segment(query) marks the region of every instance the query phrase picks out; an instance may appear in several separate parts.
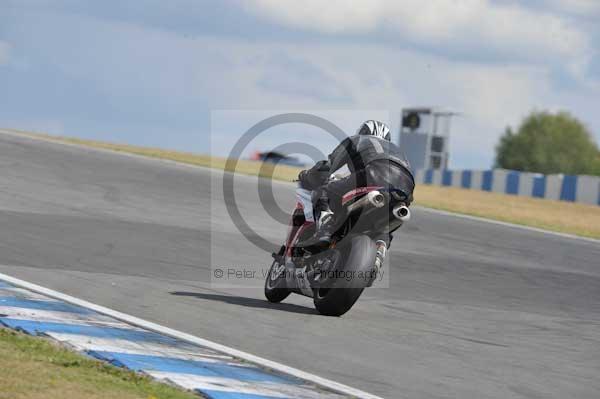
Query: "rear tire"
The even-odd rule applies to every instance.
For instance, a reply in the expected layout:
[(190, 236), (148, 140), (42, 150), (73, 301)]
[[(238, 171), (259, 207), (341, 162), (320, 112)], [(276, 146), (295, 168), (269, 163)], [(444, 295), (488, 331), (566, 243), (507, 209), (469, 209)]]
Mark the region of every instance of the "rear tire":
[(343, 258), (343, 262), (338, 269), (348, 273), (352, 273), (354, 277), (348, 280), (343, 278), (338, 278), (331, 282), (330, 288), (321, 288), (315, 289), (314, 296), (314, 304), (319, 313), (329, 316), (341, 316), (351, 309), (362, 293), (369, 281), (363, 278), (359, 278), (359, 272), (366, 274), (372, 272), (376, 251), (376, 247), (372, 240), (367, 235), (360, 235), (352, 238), (351, 244), (342, 248)]
[(272, 265), (267, 276), (266, 277), (264, 290), (265, 296), (269, 302), (278, 303), (282, 301), (290, 295), (291, 291), (287, 287), (285, 276), (285, 266), (281, 269), (282, 266), (275, 260)]

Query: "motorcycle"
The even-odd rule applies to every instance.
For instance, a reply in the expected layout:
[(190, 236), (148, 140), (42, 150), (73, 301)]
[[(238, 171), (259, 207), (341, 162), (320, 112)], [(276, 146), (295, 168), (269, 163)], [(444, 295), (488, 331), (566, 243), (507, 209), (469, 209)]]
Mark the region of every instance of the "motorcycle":
[(375, 241), (376, 237), (393, 232), (410, 219), (410, 211), (405, 202), (407, 197), (405, 193), (399, 190), (377, 186), (358, 187), (342, 196), (341, 212), (345, 215), (344, 220), (333, 236), (331, 244), (326, 249), (308, 245), (301, 245), (314, 235), (316, 227), (312, 213), (311, 192), (300, 187), (296, 190), (297, 202), (291, 217), (287, 239), (278, 252), (273, 254), (274, 261), (266, 277), (264, 290), (267, 300), (274, 303), (281, 302), (292, 293), (311, 297), (318, 312), (330, 316), (340, 316), (350, 310), (362, 293), (365, 288), (370, 287), (382, 272), (386, 248)]

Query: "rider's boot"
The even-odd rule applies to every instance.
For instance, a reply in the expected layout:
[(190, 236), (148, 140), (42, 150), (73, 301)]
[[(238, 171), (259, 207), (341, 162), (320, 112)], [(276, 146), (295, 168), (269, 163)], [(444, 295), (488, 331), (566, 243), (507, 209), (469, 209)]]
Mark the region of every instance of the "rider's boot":
[(314, 211), (316, 222), (316, 230), (314, 236), (314, 240), (326, 247), (330, 245), (332, 240), (332, 236), (335, 231), (335, 216), (329, 205), (328, 191), (323, 188), (314, 191), (314, 196), (315, 202)]
[(329, 209), (325, 210), (321, 210), (319, 213), (317, 223), (317, 227), (314, 238), (318, 242), (324, 246), (329, 246), (332, 240), (332, 236), (334, 232), (334, 213)]
[(321, 192), (317, 192), (317, 200), (315, 201), (314, 212), (316, 223), (316, 230), (313, 236), (308, 239), (304, 242), (300, 243), (300, 246), (325, 248), (329, 246), (332, 240), (332, 236), (335, 231), (335, 216), (329, 205), (329, 202), (326, 194), (323, 189)]

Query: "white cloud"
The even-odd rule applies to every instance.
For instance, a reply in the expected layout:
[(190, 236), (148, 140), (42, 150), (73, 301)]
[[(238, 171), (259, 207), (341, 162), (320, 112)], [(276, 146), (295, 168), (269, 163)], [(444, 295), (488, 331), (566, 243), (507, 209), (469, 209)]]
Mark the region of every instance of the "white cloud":
[(550, 0), (551, 4), (560, 10), (570, 13), (583, 16), (589, 16), (600, 15), (600, 1), (596, 0)]
[(570, 20), (554, 15), (513, 5), (499, 5), (488, 0), (434, 0), (425, 2), (420, 0), (374, 0), (350, 3), (343, 0), (332, 0), (325, 2), (318, 0), (308, 0), (300, 2), (292, 0), (257, 0), (252, 3), (245, 2), (248, 10), (275, 23), (322, 33), (355, 35), (391, 33), (396, 40), (431, 46), (458, 48), (462, 47), (487, 51), (492, 50), (520, 58), (535, 58), (575, 56), (585, 53), (589, 45), (587, 35)]

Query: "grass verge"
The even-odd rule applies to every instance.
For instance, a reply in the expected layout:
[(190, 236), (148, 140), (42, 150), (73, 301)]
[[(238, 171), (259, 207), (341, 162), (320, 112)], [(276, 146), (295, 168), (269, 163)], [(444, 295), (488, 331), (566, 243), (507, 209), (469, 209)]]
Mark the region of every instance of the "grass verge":
[(473, 190), (425, 185), (418, 185), (415, 191), (416, 203), (426, 207), (481, 217), (528, 226), (559, 232), (573, 234), (585, 237), (600, 238), (600, 206), (510, 195)]
[(152, 380), (148, 377), (89, 358), (64, 348), (53, 342), (39, 337), (34, 337), (0, 327), (0, 399), (45, 399), (50, 398), (73, 399), (100, 399), (198, 399), (197, 395)]
[[(593, 238), (600, 238), (600, 206), (517, 196), (456, 188), (422, 185), (418, 185), (415, 191), (415, 203), (427, 207), (545, 229), (553, 231), (578, 235)], [(47, 135), (13, 130), (18, 133), (48, 140), (75, 144), (141, 155), (156, 158), (167, 159), (194, 165), (209, 167), (243, 174), (270, 177), (278, 180), (291, 181), (296, 178), (300, 169), (287, 166), (275, 166), (247, 160), (239, 160), (235, 166), (223, 158), (183, 152), (74, 138)]]

